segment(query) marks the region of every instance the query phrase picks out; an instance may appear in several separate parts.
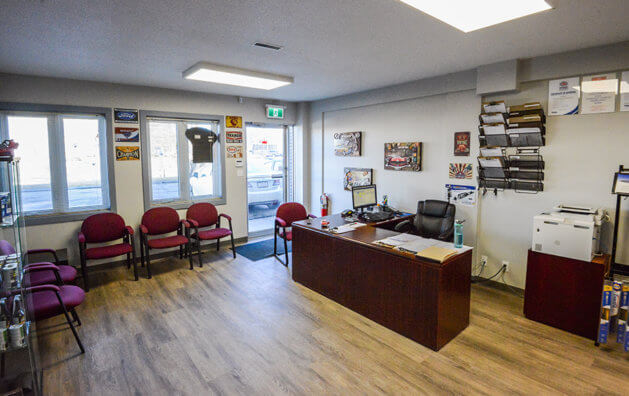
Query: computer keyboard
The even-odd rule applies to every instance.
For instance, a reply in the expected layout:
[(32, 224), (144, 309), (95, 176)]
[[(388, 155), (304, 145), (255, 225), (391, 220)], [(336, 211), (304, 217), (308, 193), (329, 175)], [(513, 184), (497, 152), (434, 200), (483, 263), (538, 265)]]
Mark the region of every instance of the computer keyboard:
[(384, 212), (370, 212), (364, 213), (360, 215), (360, 219), (367, 222), (378, 222), (388, 220), (390, 219), (395, 215), (391, 212), (386, 211)]

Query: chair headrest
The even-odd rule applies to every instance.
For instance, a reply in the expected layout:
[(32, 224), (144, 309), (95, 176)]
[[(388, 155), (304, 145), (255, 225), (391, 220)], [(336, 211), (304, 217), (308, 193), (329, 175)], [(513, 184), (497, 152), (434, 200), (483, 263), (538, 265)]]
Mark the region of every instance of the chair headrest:
[(445, 217), (448, 213), (448, 209), (451, 204), (445, 201), (435, 200), (427, 200), (418, 202), (418, 213), (428, 216), (437, 217)]

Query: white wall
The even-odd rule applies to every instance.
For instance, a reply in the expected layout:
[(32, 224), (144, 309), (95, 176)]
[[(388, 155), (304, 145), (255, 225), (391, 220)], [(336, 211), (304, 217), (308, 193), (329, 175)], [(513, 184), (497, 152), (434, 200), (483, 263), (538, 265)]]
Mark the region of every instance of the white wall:
[[(243, 117), (243, 122), (266, 122), (265, 111), (265, 104), (279, 102), (260, 99), (245, 98), (244, 103), (239, 104), (238, 97), (135, 86), (4, 74), (0, 74), (0, 101), (65, 105), (130, 108), (174, 112), (221, 115), (238, 115)], [(136, 230), (144, 211), (141, 161), (115, 161), (111, 152), (109, 160), (114, 161), (115, 169), (117, 212)], [(69, 254), (73, 264), (78, 264), (78, 250), (76, 236), (82, 222), (70, 222), (64, 223), (27, 227), (27, 242), (29, 248), (69, 248)], [(227, 159), (225, 176), (227, 203), (218, 207), (218, 211), (232, 215), (235, 238), (247, 236), (246, 176), (237, 176), (233, 159)], [(292, 103), (280, 103), (286, 105), (286, 124), (294, 124), (296, 119), (296, 105)]]
[[(444, 199), (446, 183), (474, 185), (474, 180), (452, 180), (448, 178), (448, 163), (453, 162), (472, 162), (476, 158), (478, 150), (477, 127), (477, 118), (480, 101), (473, 90), (460, 92), (336, 111), (326, 112), (324, 116), (325, 125), (323, 143), (324, 158), (323, 189), (331, 198), (331, 212), (336, 213), (352, 207), (351, 193), (343, 189), (344, 167), (372, 168), (379, 199), (387, 193), (390, 205), (398, 209), (414, 213), (417, 207), (417, 201), (427, 199)], [(422, 168), (420, 172), (384, 170), (384, 145), (391, 142), (422, 142)], [(340, 157), (334, 155), (333, 136), (336, 132), (363, 131), (362, 155), (358, 157)], [(457, 218), (466, 220), (464, 231), (466, 244), (473, 244), (476, 225), (476, 208), (457, 205)], [(454, 131), (470, 131), (473, 143), (470, 157), (454, 157), (453, 152)], [(449, 109), (456, 110), (450, 114)]]
[[(346, 166), (373, 167), (379, 195), (389, 194), (392, 205), (409, 210), (414, 208), (417, 200), (443, 197), (443, 184), (448, 183), (447, 168), (449, 162), (474, 162), (478, 151), (477, 126), (481, 99), (470, 91), (476, 89), (476, 72), (469, 71), (318, 101), (312, 103), (310, 141), (312, 212), (319, 211), (319, 195), (324, 191), (332, 194), (332, 212), (338, 212), (351, 206), (351, 196), (342, 190), (342, 168)], [(517, 194), (512, 191), (502, 192), (496, 197), (488, 193), (475, 208), (456, 209), (470, 221), (464, 226), (466, 243), (477, 241), (476, 256), (489, 255), (489, 267), (484, 274), (491, 274), (498, 269), (502, 260), (510, 261), (510, 272), (504, 277), (509, 284), (524, 288), (526, 268), (526, 253), (531, 243), (533, 216), (561, 202), (607, 208), (612, 216), (616, 198), (610, 193), (612, 177), (619, 164), (629, 164), (626, 147), (629, 143), (629, 113), (549, 117), (547, 124), (547, 146), (542, 149), (547, 166), (544, 192), (536, 195)], [(508, 104), (520, 104), (529, 101), (540, 101), (547, 106), (547, 79), (629, 69), (629, 42), (525, 60), (520, 61), (519, 80), (521, 84), (519, 93), (493, 96), (492, 99), (505, 99)], [(384, 141), (403, 141), (411, 139), (424, 142), (424, 171), (417, 174), (383, 171), (383, 146)], [(364, 157), (342, 159), (333, 155), (331, 137), (333, 132), (364, 131)], [(468, 158), (451, 156), (453, 132), (466, 130), (472, 131), (472, 155)], [(629, 263), (629, 227), (620, 227), (619, 262)], [(607, 227), (604, 246), (608, 248), (611, 229)], [(622, 219), (629, 224), (626, 211)], [(477, 177), (476, 163), (473, 178)]]
[[(601, 207), (607, 210), (614, 219), (616, 196), (611, 194), (613, 175), (621, 164), (629, 164), (629, 111), (603, 114), (547, 117), (546, 146), (540, 149), (546, 164), (544, 186), (544, 192), (532, 195), (517, 193), (511, 190), (500, 192), (495, 196), (489, 193), (481, 200), (480, 232), (478, 250), (489, 257), (489, 274), (496, 272), (500, 267), (502, 260), (510, 261), (511, 271), (504, 277), (511, 283), (521, 287), (525, 284), (527, 251), (531, 246), (533, 216), (548, 210), (560, 203)], [(548, 82), (546, 80), (522, 84), (519, 93), (490, 96), (488, 100), (504, 100), (509, 106), (539, 100), (547, 111)], [(619, 239), (619, 262), (629, 262), (629, 232), (623, 226)], [(611, 251), (611, 226), (604, 229), (603, 244), (606, 251)], [(629, 208), (625, 204), (623, 211), (624, 226), (629, 222)]]

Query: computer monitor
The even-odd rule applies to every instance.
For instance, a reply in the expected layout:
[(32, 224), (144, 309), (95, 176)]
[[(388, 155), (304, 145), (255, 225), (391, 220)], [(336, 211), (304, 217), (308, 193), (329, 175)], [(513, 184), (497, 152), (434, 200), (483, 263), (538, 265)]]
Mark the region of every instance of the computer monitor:
[(365, 186), (357, 186), (352, 188), (352, 193), (353, 209), (359, 209), (377, 205), (377, 198), (376, 185), (369, 185)]

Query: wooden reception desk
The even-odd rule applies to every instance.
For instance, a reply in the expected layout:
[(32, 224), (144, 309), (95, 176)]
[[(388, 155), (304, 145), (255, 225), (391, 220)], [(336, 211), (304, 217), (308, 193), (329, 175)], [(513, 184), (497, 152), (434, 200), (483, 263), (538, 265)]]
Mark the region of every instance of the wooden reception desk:
[(467, 251), (440, 264), (370, 243), (397, 234), (393, 231), (373, 226), (366, 226), (347, 233), (335, 234), (321, 228), (321, 219), (330, 220), (330, 227), (346, 224), (339, 214), (305, 221), (293, 223), (293, 236), (292, 249), (293, 253), (292, 274), (293, 280), (390, 329), (434, 350), (438, 350), (468, 326), (470, 309), (470, 284), (472, 251)]

